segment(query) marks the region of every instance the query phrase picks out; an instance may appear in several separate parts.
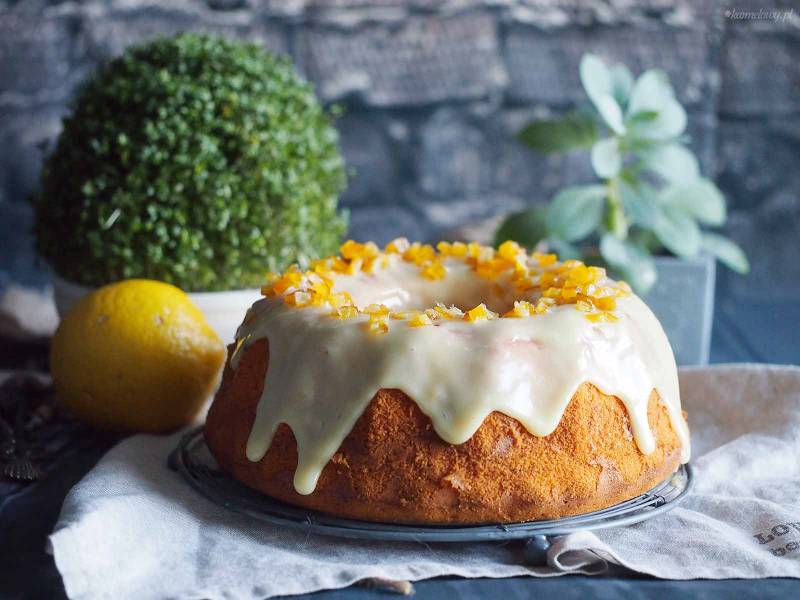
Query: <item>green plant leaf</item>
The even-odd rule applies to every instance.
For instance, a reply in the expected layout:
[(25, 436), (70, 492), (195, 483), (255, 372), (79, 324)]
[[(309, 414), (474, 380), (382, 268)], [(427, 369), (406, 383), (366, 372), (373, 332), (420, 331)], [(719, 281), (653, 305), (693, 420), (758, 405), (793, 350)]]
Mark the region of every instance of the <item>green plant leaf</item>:
[(605, 233), (602, 237), (600, 243), (600, 253), (609, 266), (629, 283), (637, 293), (642, 294), (651, 289), (657, 278), (655, 267), (652, 259), (645, 251), (629, 241), (620, 240), (610, 233)]
[(741, 247), (731, 240), (721, 235), (709, 232), (703, 232), (701, 245), (703, 249), (716, 257), (724, 264), (733, 270), (741, 274), (747, 274), (750, 269), (749, 262), (744, 252)]
[(609, 70), (611, 81), (611, 93), (618, 104), (622, 107), (626, 106), (630, 96), (634, 81), (633, 77), (629, 69), (624, 64), (615, 64)]
[(545, 214), (546, 210), (544, 206), (535, 206), (523, 211), (509, 215), (498, 229), (495, 235), (495, 247), (507, 240), (513, 240), (524, 246), (532, 248), (547, 236), (547, 228), (545, 220)]
[(684, 109), (676, 99), (670, 98), (658, 111), (658, 115), (653, 121), (642, 124), (636, 130), (635, 135), (648, 139), (665, 140), (676, 138), (682, 134), (685, 130), (687, 122), (687, 116)]
[(570, 242), (584, 238), (600, 224), (603, 213), (603, 199), (606, 194), (606, 187), (597, 185), (590, 186), (572, 186), (564, 188), (555, 196), (547, 208), (546, 217), (546, 225), (550, 235)]
[(580, 259), (582, 256), (580, 249), (576, 246), (564, 240), (552, 236), (547, 239), (547, 244), (552, 251), (558, 255), (559, 260)]
[[(632, 134), (636, 137), (661, 140), (671, 139), (682, 134), (685, 129), (687, 120), (685, 110), (675, 98), (674, 93), (666, 73), (660, 70), (648, 70), (641, 75), (634, 84), (627, 109), (627, 117), (632, 126)], [(640, 118), (633, 122), (634, 117), (639, 113), (657, 112), (657, 116), (652, 119), (644, 120)]]
[(610, 129), (616, 134), (621, 135), (626, 134), (626, 127), (624, 123), (622, 111), (618, 103), (610, 94), (606, 94), (597, 98), (594, 103), (603, 120)]
[(667, 206), (663, 207), (652, 229), (664, 247), (678, 257), (687, 258), (696, 256), (700, 249), (701, 240), (700, 229), (696, 222), (691, 216), (679, 209)]
[(611, 130), (620, 135), (626, 133), (621, 108), (614, 96), (614, 84), (611, 73), (603, 61), (594, 54), (586, 54), (582, 57), (579, 69), (581, 82), (592, 103), (598, 111), (601, 117)]
[(650, 230), (639, 228), (634, 231), (629, 237), (629, 240), (648, 254), (655, 254), (663, 248), (656, 235)]
[(635, 126), (648, 123), (654, 121), (658, 116), (658, 112), (653, 110), (643, 110), (631, 115), (626, 118), (626, 124)]
[(652, 187), (646, 184), (640, 184), (635, 186), (623, 181), (620, 186), (620, 193), (624, 209), (628, 215), (632, 223), (646, 229), (652, 229), (660, 216), (661, 209), (656, 199), (657, 193)]
[(723, 224), (726, 218), (726, 209), (724, 197), (721, 192), (713, 182), (705, 178), (700, 178), (685, 185), (674, 185), (666, 188), (659, 195), (659, 201), (661, 205), (678, 209), (692, 216), (704, 224), (716, 226)]
[(655, 147), (643, 152), (643, 161), (645, 169), (657, 175), (666, 181), (673, 184), (688, 184), (698, 179), (700, 175), (699, 164), (693, 153), (681, 144), (674, 143)]
[(581, 82), (586, 92), (593, 104), (596, 104), (596, 99), (602, 96), (611, 95), (613, 91), (612, 79), (610, 71), (604, 62), (597, 56), (588, 52), (582, 56), (579, 68), (579, 73)]
[(618, 138), (607, 138), (596, 142), (592, 147), (591, 156), (591, 160), (592, 166), (597, 176), (603, 179), (609, 179), (615, 177), (620, 171), (622, 167), (622, 156), (620, 150)]
[(668, 75), (663, 70), (653, 69), (643, 72), (633, 85), (627, 110), (628, 115), (634, 115), (643, 111), (660, 111), (667, 100), (674, 97), (674, 93), (669, 81)]
[(532, 149), (545, 154), (569, 151), (576, 149), (590, 147), (597, 138), (597, 127), (596, 122), (592, 115), (582, 111), (573, 111), (558, 119), (536, 121), (529, 124), (518, 134), (518, 139)]

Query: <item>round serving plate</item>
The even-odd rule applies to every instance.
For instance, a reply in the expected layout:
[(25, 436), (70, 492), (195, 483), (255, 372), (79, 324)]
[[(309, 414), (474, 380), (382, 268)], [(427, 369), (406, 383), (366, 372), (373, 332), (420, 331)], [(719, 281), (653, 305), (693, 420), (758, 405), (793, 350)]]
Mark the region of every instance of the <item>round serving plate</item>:
[(195, 490), (217, 504), (267, 523), (309, 533), (356, 539), (392, 541), (441, 542), (473, 542), (527, 539), (526, 556), (529, 562), (541, 564), (551, 537), (576, 532), (628, 525), (648, 519), (671, 510), (685, 498), (693, 485), (693, 472), (688, 464), (682, 466), (672, 476), (644, 494), (602, 510), (564, 518), (505, 524), (465, 526), (461, 525), (447, 526), (377, 523), (340, 518), (286, 504), (254, 490), (240, 483), (221, 470), (205, 444), (202, 427), (186, 434), (169, 457), (169, 466), (180, 473)]

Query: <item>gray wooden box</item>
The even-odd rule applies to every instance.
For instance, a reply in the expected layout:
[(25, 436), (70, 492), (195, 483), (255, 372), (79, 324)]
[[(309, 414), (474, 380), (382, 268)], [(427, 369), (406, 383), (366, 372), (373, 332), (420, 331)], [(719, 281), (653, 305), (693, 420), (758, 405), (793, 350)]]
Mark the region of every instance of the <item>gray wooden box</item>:
[(715, 260), (709, 256), (701, 256), (696, 258), (687, 260), (670, 257), (659, 257), (655, 259), (658, 276), (655, 286), (643, 298), (659, 319), (670, 341), (678, 365), (703, 365), (708, 364), (714, 304)]

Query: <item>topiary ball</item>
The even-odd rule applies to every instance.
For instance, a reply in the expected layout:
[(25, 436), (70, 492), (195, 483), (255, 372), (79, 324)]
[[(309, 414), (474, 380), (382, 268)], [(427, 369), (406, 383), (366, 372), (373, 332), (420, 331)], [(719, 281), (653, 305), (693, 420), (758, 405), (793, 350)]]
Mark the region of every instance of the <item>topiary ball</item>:
[(316, 99), (311, 87), (296, 74), (290, 61), (250, 44), (232, 42), (210, 35), (184, 34), (135, 47), (98, 70), (79, 90), (55, 148), (44, 163), (41, 191), (33, 196), (37, 249), (61, 277), (92, 286), (132, 277), (163, 280), (189, 291), (234, 289), (261, 285), (266, 271), (279, 271), (292, 264), (335, 252), (347, 227), (346, 214), (337, 213), (337, 198), (346, 181), (336, 130)]

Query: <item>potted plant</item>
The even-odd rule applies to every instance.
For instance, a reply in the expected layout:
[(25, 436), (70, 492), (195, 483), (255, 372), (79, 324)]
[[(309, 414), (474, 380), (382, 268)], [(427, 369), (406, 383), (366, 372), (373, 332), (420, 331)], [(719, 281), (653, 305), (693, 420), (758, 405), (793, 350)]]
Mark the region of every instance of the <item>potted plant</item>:
[(281, 270), (293, 262), (301, 263), (336, 250), (347, 227), (347, 216), (337, 211), (337, 200), (346, 180), (336, 132), (309, 85), (296, 74), (289, 60), (269, 53), (256, 45), (232, 42), (210, 35), (183, 34), (134, 47), (101, 68), (79, 89), (56, 146), (44, 163), (41, 191), (34, 195), (36, 248), (53, 269), (56, 304), (61, 313), (92, 288), (125, 278), (149, 278), (173, 283), (189, 293), (224, 340), (230, 341), (247, 307), (259, 296), (258, 290), (266, 271)]
[(567, 187), (558, 192), (547, 206), (536, 206), (508, 217), (495, 233), (498, 243), (509, 238), (531, 246), (546, 246), (566, 258), (572, 257), (607, 266), (642, 295), (663, 323), (680, 364), (707, 363), (713, 306), (714, 257), (739, 273), (747, 273), (749, 266), (744, 253), (733, 241), (700, 226), (719, 227), (726, 221), (725, 199), (714, 183), (701, 175), (697, 159), (686, 146), (686, 112), (676, 98), (667, 75), (661, 70), (647, 70), (635, 80), (625, 65), (608, 66), (596, 56), (587, 53), (580, 62), (580, 79), (591, 103), (588, 108), (573, 111), (558, 119), (531, 122), (519, 134), (520, 141), (543, 154), (590, 148), (590, 161), (600, 183)]

